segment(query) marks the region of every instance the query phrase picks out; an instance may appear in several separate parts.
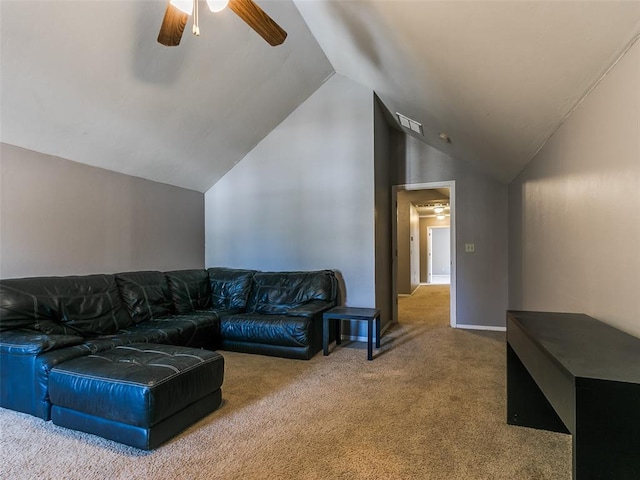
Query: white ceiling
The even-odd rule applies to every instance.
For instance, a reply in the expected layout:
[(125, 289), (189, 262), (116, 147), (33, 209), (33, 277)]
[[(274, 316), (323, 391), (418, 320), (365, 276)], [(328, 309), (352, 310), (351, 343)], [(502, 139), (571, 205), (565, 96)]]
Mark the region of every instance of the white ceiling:
[[(255, 0), (290, 34), (282, 47), (270, 47), (229, 10), (215, 16), (203, 8), (200, 19), (201, 37), (185, 34), (179, 47), (169, 48), (158, 45), (156, 38), (166, 4), (165, 0), (1, 1), (0, 141), (136, 176), (205, 192), (336, 71), (376, 91), (392, 114), (398, 111), (424, 124), (426, 142), (485, 171), (504, 182), (511, 181), (640, 31), (640, 1), (539, 1), (489, 2), (373, 0)], [(436, 137), (445, 131), (453, 140), (447, 145)]]
[[(295, 0), (303, 16), (336, 71), (374, 89), (392, 113), (399, 112), (423, 124), (426, 142), (456, 157), (470, 161), (502, 181), (508, 182), (520, 171), (555, 130), (566, 115), (640, 31), (640, 2), (534, 1), (315, 1)], [(442, 131), (453, 140), (449, 146), (437, 138)]]
[(163, 47), (156, 40), (166, 6), (166, 0), (0, 1), (2, 53), (1, 88), (1, 142), (136, 176), (204, 192), (239, 161), (324, 82), (335, 72), (291, 1), (261, 2), (265, 10), (288, 30), (289, 38), (281, 47), (271, 47), (229, 9), (216, 16), (203, 7), (200, 17), (201, 37), (193, 37), (190, 22), (178, 47)]

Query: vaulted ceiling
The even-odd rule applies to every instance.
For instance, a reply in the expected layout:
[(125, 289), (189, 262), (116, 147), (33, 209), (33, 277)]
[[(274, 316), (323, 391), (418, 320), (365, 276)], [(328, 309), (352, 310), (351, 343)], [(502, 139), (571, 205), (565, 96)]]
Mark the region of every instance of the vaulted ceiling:
[[(68, 1), (1, 0), (0, 141), (135, 176), (205, 192), (336, 71), (374, 90), (392, 113), (399, 112), (423, 124), (422, 140), (458, 158), (466, 160), (503, 182), (511, 181), (640, 32), (640, 1), (554, 1), (486, 2), (375, 0), (255, 0), (289, 35), (282, 46), (272, 48), (228, 9), (216, 16), (203, 9), (200, 18), (201, 37), (185, 34), (179, 47), (166, 48), (155, 42), (166, 5), (166, 0), (100, 0)], [(437, 137), (444, 132), (453, 140), (449, 145)]]

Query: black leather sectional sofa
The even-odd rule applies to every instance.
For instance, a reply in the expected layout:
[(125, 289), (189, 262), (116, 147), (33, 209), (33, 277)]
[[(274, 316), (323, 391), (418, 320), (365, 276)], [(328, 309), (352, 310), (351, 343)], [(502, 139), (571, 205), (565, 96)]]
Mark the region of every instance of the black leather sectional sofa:
[(0, 405), (48, 420), (51, 416), (49, 384), (51, 369), (84, 356), (94, 355), (135, 344), (162, 344), (211, 350), (218, 349), (302, 359), (309, 359), (322, 348), (322, 312), (336, 305), (337, 281), (333, 271), (295, 272), (265, 272), (220, 268), (166, 272), (154, 271), (82, 276), (29, 278), (0, 280)]

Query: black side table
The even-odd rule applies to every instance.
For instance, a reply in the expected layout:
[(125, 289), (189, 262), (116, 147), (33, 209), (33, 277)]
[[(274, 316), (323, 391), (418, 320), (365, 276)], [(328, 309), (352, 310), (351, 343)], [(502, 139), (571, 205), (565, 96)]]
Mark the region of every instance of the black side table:
[(323, 313), (323, 353), (326, 357), (329, 353), (328, 347), (329, 341), (329, 328), (331, 320), (336, 320), (336, 330), (337, 334), (336, 341), (337, 345), (341, 344), (340, 324), (341, 320), (355, 320), (368, 322), (368, 360), (373, 360), (373, 327), (375, 322), (376, 328), (376, 348), (380, 348), (380, 309), (372, 308), (346, 307), (338, 306)]

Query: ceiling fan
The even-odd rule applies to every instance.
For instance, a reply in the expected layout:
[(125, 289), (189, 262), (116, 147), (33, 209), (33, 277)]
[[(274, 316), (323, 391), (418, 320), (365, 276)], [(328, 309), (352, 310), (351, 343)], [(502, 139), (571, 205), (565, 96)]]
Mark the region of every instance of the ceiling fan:
[[(220, 12), (227, 6), (270, 44), (274, 46), (282, 44), (288, 34), (256, 4), (251, 0), (206, 0), (210, 10), (214, 12)], [(193, 14), (194, 19), (193, 30), (194, 35), (199, 35), (198, 19), (199, 15), (198, 0), (170, 0), (167, 7), (157, 40), (164, 46), (175, 46), (179, 45), (189, 15)]]

